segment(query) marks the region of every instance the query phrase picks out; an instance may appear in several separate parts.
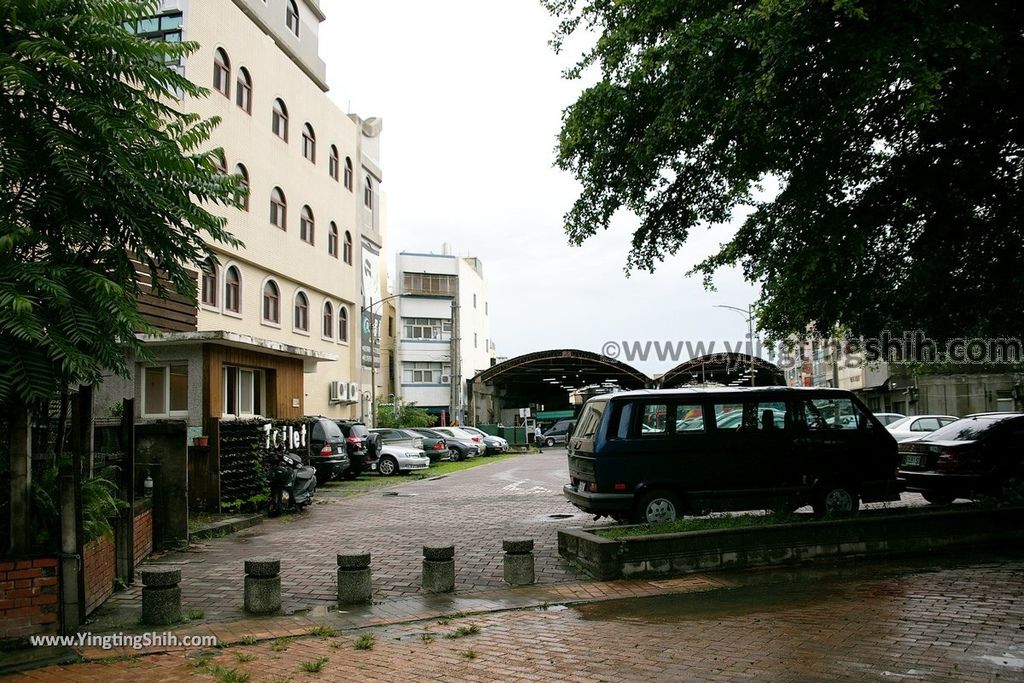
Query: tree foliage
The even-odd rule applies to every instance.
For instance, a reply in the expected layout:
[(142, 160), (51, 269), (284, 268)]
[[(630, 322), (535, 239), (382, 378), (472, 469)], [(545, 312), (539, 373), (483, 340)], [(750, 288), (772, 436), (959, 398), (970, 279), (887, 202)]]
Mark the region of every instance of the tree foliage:
[(437, 424), (437, 418), (418, 406), (414, 403), (379, 403), (376, 409), (376, 426), (391, 428), (415, 428), (430, 427)]
[(135, 303), (143, 285), (135, 265), (156, 282), (159, 295), (174, 290), (195, 299), (196, 281), (188, 269), (210, 255), (205, 239), (240, 245), (225, 229), (225, 221), (208, 210), (211, 205), (236, 204), (243, 187), (239, 179), (216, 171), (217, 150), (204, 147), (218, 121), (180, 110), (182, 101), (208, 94), (166, 65), (195, 51), (196, 44), (160, 42), (139, 38), (123, 26), (155, 12), (158, 4), (149, 0), (22, 0), (0, 3), (0, 355), (0, 404), (16, 402), (38, 405), (71, 383), (96, 381), (104, 368), (124, 373), (129, 356), (143, 353), (135, 333), (146, 328)]
[(747, 279), (760, 285), (759, 326), (778, 336), (801, 331), (813, 320), (821, 330), (841, 326), (858, 335), (876, 335), (882, 330), (923, 330), (936, 337), (970, 334), (1020, 334), (1024, 329), (1024, 210), (1024, 126), (1020, 96), (1024, 71), (1024, 5), (1014, 0), (971, 2), (863, 0), (548, 0), (543, 3), (560, 22), (552, 44), (560, 50), (570, 35), (591, 31), (597, 38), (566, 76), (598, 75), (564, 113), (556, 163), (582, 183), (581, 195), (565, 216), (565, 231), (576, 244), (606, 227), (619, 209), (634, 212), (640, 219), (626, 267), (653, 270), (664, 255), (677, 253), (695, 228), (728, 222), (738, 210), (751, 210), (731, 240), (693, 269), (707, 282), (720, 266), (740, 265)]

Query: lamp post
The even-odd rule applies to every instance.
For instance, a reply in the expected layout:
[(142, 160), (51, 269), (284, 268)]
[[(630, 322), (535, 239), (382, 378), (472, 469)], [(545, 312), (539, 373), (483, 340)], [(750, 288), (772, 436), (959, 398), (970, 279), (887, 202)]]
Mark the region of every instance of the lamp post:
[(748, 303), (748, 307), (745, 309), (729, 305), (716, 305), (713, 307), (728, 309), (739, 313), (745, 317), (748, 324), (748, 355), (751, 359), (751, 365), (749, 369), (750, 373), (750, 386), (755, 386), (755, 374), (753, 366), (753, 359), (754, 355), (753, 342), (754, 337), (752, 324), (753, 318), (753, 305)]
[(376, 386), (376, 364), (375, 360), (376, 342), (372, 309), (376, 306), (396, 298), (406, 296), (403, 294), (395, 294), (376, 301), (370, 296), (368, 305), (361, 308), (361, 319), (363, 314), (367, 314), (369, 326), (370, 348), (371, 385), (370, 402), (370, 422), (374, 427), (376, 422), (375, 406)]

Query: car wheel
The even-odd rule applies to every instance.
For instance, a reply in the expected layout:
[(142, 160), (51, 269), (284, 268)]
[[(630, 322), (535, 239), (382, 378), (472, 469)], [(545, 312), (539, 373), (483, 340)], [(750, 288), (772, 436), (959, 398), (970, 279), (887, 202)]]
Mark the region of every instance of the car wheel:
[(457, 448), (454, 452), (454, 460), (458, 462), (459, 461), (464, 461), (466, 458), (466, 451)]
[(383, 456), (380, 460), (378, 467), (379, 473), (383, 476), (391, 476), (397, 474), (399, 470), (397, 460), (390, 456)]
[(649, 524), (674, 521), (682, 516), (682, 511), (677, 498), (668, 492), (662, 491), (654, 491), (643, 496), (638, 503), (634, 512), (634, 518), (637, 523), (645, 523)]
[(928, 491), (921, 494), (925, 501), (933, 505), (947, 505), (953, 502), (956, 497), (949, 493), (934, 491)]
[(555, 442), (553, 438), (547, 438), (545, 441), (545, 445), (548, 447), (553, 447)]
[(855, 513), (859, 506), (859, 499), (852, 489), (847, 486), (832, 484), (821, 487), (813, 506), (815, 515), (820, 518), (829, 515), (841, 516)]

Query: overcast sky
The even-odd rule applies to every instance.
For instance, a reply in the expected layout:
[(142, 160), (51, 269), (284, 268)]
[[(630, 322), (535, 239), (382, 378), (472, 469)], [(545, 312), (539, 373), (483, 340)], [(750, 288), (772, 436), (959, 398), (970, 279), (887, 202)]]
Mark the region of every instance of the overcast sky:
[[(578, 188), (572, 178), (552, 166), (562, 110), (575, 99), (582, 86), (560, 76), (576, 55), (555, 55), (547, 44), (555, 23), (536, 0), (440, 0), (428, 3), (411, 0), (378, 0), (363, 3), (329, 0), (320, 3), (329, 19), (321, 26), (320, 52), (327, 65), (330, 95), (341, 109), (383, 119), (381, 160), (388, 207), (388, 269), (393, 272), (395, 250), (440, 253), (443, 241), (451, 244), (455, 254), (480, 257), (489, 286), (492, 333), (500, 357), (553, 348), (577, 348), (600, 353), (604, 342), (644, 340), (743, 341), (748, 327), (742, 314), (712, 307), (720, 303), (744, 308), (756, 298), (756, 288), (744, 283), (740, 273), (723, 271), (715, 278), (719, 292), (705, 292), (699, 278), (685, 277), (686, 270), (730, 237), (730, 227), (695, 233), (681, 254), (664, 262), (654, 275), (636, 271), (628, 279), (623, 271), (634, 221), (625, 215), (612, 230), (594, 237), (581, 247), (570, 247), (562, 228), (562, 216), (576, 198)], [(676, 363), (652, 361), (631, 363), (648, 374), (667, 370)]]

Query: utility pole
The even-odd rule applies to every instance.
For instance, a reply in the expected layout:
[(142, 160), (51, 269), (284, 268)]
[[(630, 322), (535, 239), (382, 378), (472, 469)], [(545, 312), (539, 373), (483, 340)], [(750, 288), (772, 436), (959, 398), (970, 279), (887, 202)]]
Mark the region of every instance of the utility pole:
[(755, 386), (755, 372), (753, 366), (754, 350), (753, 339), (754, 341), (753, 328), (753, 304), (748, 304), (746, 309), (728, 305), (715, 305), (714, 307), (724, 308), (735, 311), (745, 316), (748, 326), (747, 355), (751, 358), (749, 371), (750, 375), (750, 386)]
[(457, 286), (451, 303), (451, 312), (452, 324), (450, 357), (451, 365), (450, 386), (450, 409), (449, 424), (459, 412), (459, 388), (461, 381), (460, 367), (461, 363), (460, 352), (460, 335), (458, 291)]

